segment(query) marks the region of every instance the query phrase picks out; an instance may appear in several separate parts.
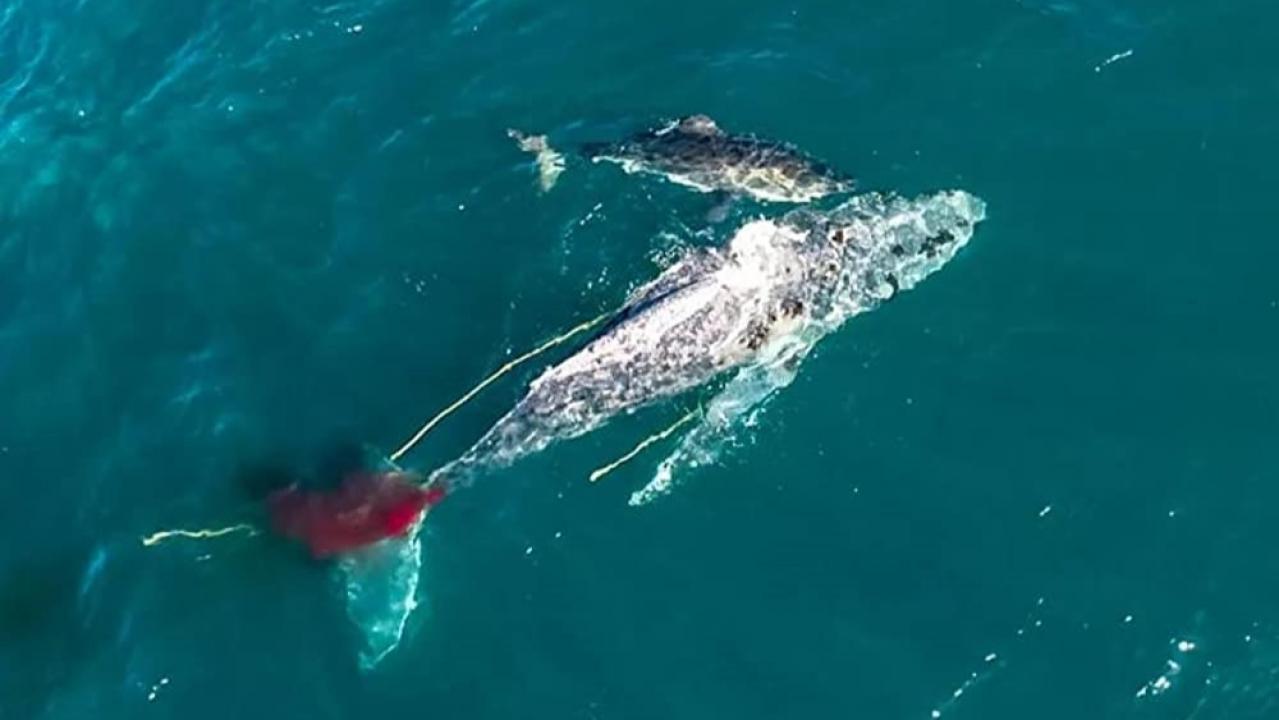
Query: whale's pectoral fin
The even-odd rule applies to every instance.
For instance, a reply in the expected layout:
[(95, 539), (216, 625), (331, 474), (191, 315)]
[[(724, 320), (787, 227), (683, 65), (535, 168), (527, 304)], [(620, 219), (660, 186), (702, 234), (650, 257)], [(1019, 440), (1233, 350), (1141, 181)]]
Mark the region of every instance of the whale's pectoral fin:
[(628, 504), (635, 506), (647, 504), (670, 492), (676, 479), (697, 468), (718, 462), (724, 450), (732, 444), (735, 433), (756, 424), (759, 409), (776, 391), (789, 385), (796, 376), (799, 364), (812, 345), (796, 342), (766, 361), (744, 367), (705, 405), (700, 422), (682, 438), (679, 444), (659, 465), (652, 479), (645, 487), (631, 495)]

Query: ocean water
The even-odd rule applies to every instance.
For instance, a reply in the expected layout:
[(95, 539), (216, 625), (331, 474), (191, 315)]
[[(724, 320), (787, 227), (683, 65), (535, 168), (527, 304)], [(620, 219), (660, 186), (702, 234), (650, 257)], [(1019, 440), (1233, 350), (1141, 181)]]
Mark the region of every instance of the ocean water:
[[(675, 3), (368, 0), (336, 3), (6, 0), (0, 11), (0, 719), (59, 718), (738, 718), (1195, 718), (1279, 718), (1279, 250), (1274, 193), (1279, 141), (1272, 2), (1041, 0)], [(576, 159), (570, 148), (699, 111), (729, 129), (788, 140), (882, 191), (968, 190), (986, 199), (989, 217), (959, 257), (926, 283), (825, 339), (789, 386), (707, 466), (643, 508), (626, 501), (649, 481), (673, 438), (592, 485), (587, 475), (680, 415), (686, 403), (651, 408), (487, 478), (439, 507), (426, 522), (419, 603), (398, 649), (366, 673), (333, 569), (268, 535), (140, 544), (153, 531), (261, 522), (242, 480), (247, 468), (273, 466), (316, 475), (335, 446), (354, 441), (388, 453), (423, 421), (513, 355), (616, 304), (685, 248), (722, 242), (743, 221), (775, 209), (736, 204), (725, 223), (708, 223), (709, 197)], [(406, 460), (426, 471), (457, 455), (512, 403), (542, 364), (522, 367), (449, 419)], [(557, 189), (545, 195), (507, 128), (546, 133), (571, 157)]]

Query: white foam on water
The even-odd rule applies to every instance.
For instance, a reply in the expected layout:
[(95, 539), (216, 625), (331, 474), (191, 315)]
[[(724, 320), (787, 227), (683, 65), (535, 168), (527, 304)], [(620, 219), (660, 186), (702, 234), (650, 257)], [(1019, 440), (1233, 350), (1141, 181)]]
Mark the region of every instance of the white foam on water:
[(1094, 67), (1094, 72), (1099, 73), (1108, 66), (1114, 63), (1128, 58), (1133, 56), (1135, 50), (1129, 49), (1122, 52), (1112, 55)]
[[(1142, 685), (1135, 693), (1135, 698), (1139, 700), (1156, 698), (1183, 684), (1197, 684), (1203, 681), (1200, 676), (1204, 668), (1197, 655), (1198, 643), (1192, 639), (1174, 637), (1168, 642), (1171, 647), (1170, 655), (1165, 661), (1161, 672), (1158, 676)], [(1188, 669), (1193, 678), (1188, 682), (1184, 675)]]

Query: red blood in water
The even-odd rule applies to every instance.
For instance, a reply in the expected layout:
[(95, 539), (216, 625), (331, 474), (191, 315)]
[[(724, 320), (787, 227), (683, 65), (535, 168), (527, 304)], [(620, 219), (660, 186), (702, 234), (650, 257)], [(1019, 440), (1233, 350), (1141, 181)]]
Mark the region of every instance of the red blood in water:
[(387, 509), (384, 520), (386, 532), (392, 536), (406, 533), (416, 520), (427, 503), (424, 495), (409, 498), (392, 507)]
[(283, 535), (306, 543), (315, 557), (326, 557), (358, 549), (405, 533), (414, 525), (433, 496), (430, 490), (421, 488), (410, 476), (400, 473), (361, 473), (348, 476), (337, 490), (329, 491), (307, 491), (292, 487), (274, 494), (268, 501), (273, 527)]
[(426, 489), (426, 504), (429, 506), (434, 506), (443, 500), (446, 494), (446, 489), (442, 486), (437, 484), (431, 486)]

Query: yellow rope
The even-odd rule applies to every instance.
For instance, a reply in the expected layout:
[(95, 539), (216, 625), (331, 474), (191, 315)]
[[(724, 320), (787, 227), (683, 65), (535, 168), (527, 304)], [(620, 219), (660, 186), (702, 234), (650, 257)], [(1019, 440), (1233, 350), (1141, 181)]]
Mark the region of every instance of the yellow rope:
[(171, 538), (178, 537), (193, 539), (211, 539), (242, 531), (247, 533), (249, 537), (259, 534), (258, 529), (250, 525), (244, 523), (217, 529), (186, 530), (180, 529), (163, 531), (141, 538), (141, 543), (145, 546), (152, 546)]
[[(415, 435), (389, 457), (389, 463), (398, 470), (397, 461), (408, 452), (429, 432), (445, 418), (454, 412), (493, 382), (525, 362), (593, 327), (612, 315), (612, 312), (602, 314), (573, 328), (508, 362), (456, 401), (440, 412), (419, 429)], [(193, 530), (179, 529), (162, 531), (140, 538), (142, 545), (150, 547), (172, 538), (210, 539), (245, 531), (250, 537), (259, 534), (259, 529), (244, 523), (222, 528)]]
[(408, 452), (429, 432), (440, 422), (474, 397), (486, 387), (523, 363), (595, 326), (613, 313), (609, 312), (585, 322), (508, 362), (460, 398), (433, 417), (424, 425), (401, 447), (388, 457), (393, 464)]
[(700, 407), (685, 415), (664, 430), (648, 437), (635, 446), (631, 451), (609, 464), (597, 469), (590, 474), (589, 481), (594, 483), (623, 464), (629, 461), (638, 455), (649, 446), (668, 437), (678, 429), (700, 415), (701, 411)]

